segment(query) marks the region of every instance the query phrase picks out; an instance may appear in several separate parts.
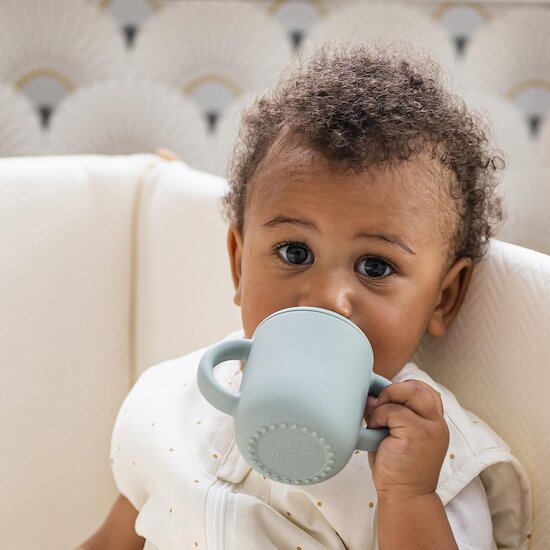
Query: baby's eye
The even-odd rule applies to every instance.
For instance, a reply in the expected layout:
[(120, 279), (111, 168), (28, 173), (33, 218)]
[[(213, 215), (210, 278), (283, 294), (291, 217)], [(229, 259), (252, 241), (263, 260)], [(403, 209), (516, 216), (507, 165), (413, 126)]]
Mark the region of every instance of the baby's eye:
[[(390, 264), (381, 258), (373, 256), (374, 257), (368, 257), (364, 259), (359, 262), (359, 272), (362, 274), (374, 279), (381, 279), (393, 274), (394, 270)], [(361, 268), (365, 269), (363, 272)]]
[(282, 261), (296, 265), (304, 265), (312, 263), (313, 257), (312, 253), (306, 245), (302, 243), (293, 242), (291, 243), (287, 242), (285, 243), (281, 243), (275, 247), (275, 252)]

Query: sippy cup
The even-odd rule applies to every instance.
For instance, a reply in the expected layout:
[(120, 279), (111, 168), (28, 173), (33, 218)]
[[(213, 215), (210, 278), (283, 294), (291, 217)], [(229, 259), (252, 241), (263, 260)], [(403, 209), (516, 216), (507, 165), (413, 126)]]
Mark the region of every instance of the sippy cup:
[[(283, 309), (268, 316), (257, 326), (252, 338), (223, 341), (208, 348), (201, 359), (198, 369), (198, 385), (202, 394), (214, 407), (234, 417), (236, 440), (240, 453), (254, 469), (273, 480), (289, 484), (313, 484), (328, 479), (338, 473), (348, 462), (355, 449), (374, 451), (388, 433), (388, 428), (371, 429), (361, 426), (368, 394), (377, 395), (392, 382), (373, 372), (374, 357), (371, 345), (365, 334), (352, 321), (337, 313), (323, 308), (302, 306)], [(239, 394), (227, 390), (218, 383), (212, 370), (221, 362), (236, 359), (246, 361)]]

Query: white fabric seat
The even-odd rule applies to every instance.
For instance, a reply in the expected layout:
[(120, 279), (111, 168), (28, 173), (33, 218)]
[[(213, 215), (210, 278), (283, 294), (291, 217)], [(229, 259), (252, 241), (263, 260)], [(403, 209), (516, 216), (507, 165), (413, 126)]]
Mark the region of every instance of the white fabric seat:
[[(220, 220), (218, 200), (226, 187), (223, 179), (189, 169), (184, 163), (154, 155), (86, 156), (0, 158), (0, 336), (2, 469), (0, 475), (0, 535), (3, 547), (22, 550), (71, 548), (84, 540), (103, 520), (116, 495), (109, 464), (109, 443), (115, 415), (137, 375), (149, 366), (207, 345), (240, 327), (240, 312), (232, 301), (232, 286), (225, 244), (227, 226)], [(507, 441), (527, 470), (533, 484), (535, 517), (532, 550), (550, 549), (550, 526), (542, 522), (550, 510), (550, 435), (544, 422), (550, 417), (550, 337), (550, 256), (494, 240), (487, 258), (476, 268), (463, 308), (447, 335), (440, 340), (425, 338), (413, 360), (456, 394), (462, 405), (483, 418)]]

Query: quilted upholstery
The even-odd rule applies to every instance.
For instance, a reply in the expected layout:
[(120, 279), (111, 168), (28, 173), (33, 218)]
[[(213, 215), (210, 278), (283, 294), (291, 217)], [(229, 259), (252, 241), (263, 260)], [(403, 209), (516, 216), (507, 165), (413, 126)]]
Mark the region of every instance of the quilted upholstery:
[(226, 228), (220, 219), (217, 201), (224, 188), (224, 181), (155, 155), (108, 156), (87, 155), (77, 156), (1, 158), (0, 163), (0, 370), (2, 376), (0, 430), (2, 457), (0, 473), (0, 547), (21, 550), (56, 550), (75, 547), (100, 525), (117, 495), (109, 464), (110, 437), (116, 413), (139, 372), (157, 362), (192, 351), (240, 326), (240, 312), (232, 301), (230, 272), (225, 249)]
[[(219, 219), (218, 200), (226, 185), (222, 179), (192, 170), (178, 160), (168, 161), (152, 154), (122, 157), (83, 156), (0, 159), (0, 339), (2, 468), (0, 472), (0, 546), (20, 550), (72, 548), (89, 535), (103, 520), (116, 494), (109, 463), (110, 436), (116, 412), (137, 375), (150, 365), (183, 354), (239, 328), (239, 310), (232, 304), (232, 287), (225, 245), (226, 227)], [(462, 310), (445, 337), (424, 339), (415, 357), (421, 367), (454, 392), (465, 407), (482, 417), (509, 443), (531, 477), (535, 496), (535, 519), (532, 550), (550, 549), (550, 527), (542, 522), (550, 513), (550, 435), (545, 423), (550, 417), (550, 257), (499, 241), (492, 241), (489, 256), (476, 267)]]
[(223, 178), (191, 169), (182, 162), (159, 163), (151, 169), (141, 183), (141, 195), (136, 240), (138, 244), (137, 267), (135, 348), (136, 352), (135, 377), (152, 365), (208, 345), (224, 336), (230, 331), (240, 327), (240, 310), (233, 302), (233, 286), (226, 248), (227, 225), (221, 220), (218, 198), (225, 192), (226, 184)]
[(135, 187), (149, 165), (158, 161), (154, 155), (139, 155), (131, 158), (98, 156), (14, 158), (0, 159), (0, 464), (0, 548), (16, 550), (56, 550), (73, 547), (100, 524), (115, 498), (115, 488), (110, 473), (109, 456), (110, 436), (115, 415), (131, 383), (131, 351), (128, 337), (131, 320), (132, 249)]
[(547, 520), (550, 514), (550, 431), (547, 424), (550, 416), (550, 256), (501, 241), (493, 240), (487, 257), (476, 266), (462, 309), (445, 336), (439, 339), (426, 335), (415, 355), (416, 362), (434, 378), (453, 391), (463, 406), (481, 417), (501, 435), (527, 470), (533, 488), (535, 505), (532, 550), (548, 550), (550, 546), (550, 532)]

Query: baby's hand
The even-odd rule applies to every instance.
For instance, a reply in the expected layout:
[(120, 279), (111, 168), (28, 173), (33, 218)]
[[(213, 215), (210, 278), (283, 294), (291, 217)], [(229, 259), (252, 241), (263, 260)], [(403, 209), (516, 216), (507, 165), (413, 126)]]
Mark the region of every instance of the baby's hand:
[(389, 434), (381, 443), (377, 451), (368, 453), (373, 479), (379, 498), (408, 498), (435, 492), (440, 471), (449, 443), (449, 431), (446, 423), (440, 394), (427, 384), (416, 380), (393, 383), (383, 389), (377, 400), (373, 396), (368, 396), (365, 418), (369, 428), (389, 427)]

